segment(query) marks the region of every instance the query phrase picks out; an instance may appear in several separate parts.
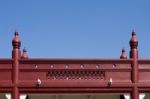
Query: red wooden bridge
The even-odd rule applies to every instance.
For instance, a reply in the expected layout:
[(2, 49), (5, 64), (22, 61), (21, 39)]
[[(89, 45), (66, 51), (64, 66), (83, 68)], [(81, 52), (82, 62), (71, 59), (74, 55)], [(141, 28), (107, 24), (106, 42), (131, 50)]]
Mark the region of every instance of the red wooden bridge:
[[(143, 93), (150, 92), (150, 60), (146, 59), (138, 59), (138, 41), (135, 33), (133, 30), (132, 35), (130, 42), (130, 56), (128, 59), (125, 53), (125, 49), (123, 49), (121, 54), (120, 59), (61, 59), (43, 58), (45, 59), (36, 58), (36, 59), (28, 57), (26, 48), (24, 49), (22, 55), (20, 49), (21, 45), (21, 41), (20, 41), (18, 32), (16, 32), (12, 41), (13, 48), (12, 53), (12, 58), (8, 59), (0, 59), (0, 93), (12, 93), (12, 99), (19, 99), (20, 94), (28, 94), (32, 93), (39, 94), (45, 93), (54, 94), (88, 94), (111, 93), (130, 93), (132, 99), (139, 99), (139, 93)], [(120, 99), (123, 99), (120, 95)]]

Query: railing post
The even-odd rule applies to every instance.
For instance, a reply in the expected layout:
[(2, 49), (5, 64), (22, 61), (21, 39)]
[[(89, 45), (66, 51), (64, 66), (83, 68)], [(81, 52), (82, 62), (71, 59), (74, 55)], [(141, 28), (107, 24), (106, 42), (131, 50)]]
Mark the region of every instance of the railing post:
[(137, 84), (139, 79), (138, 66), (138, 49), (137, 51), (138, 44), (138, 40), (137, 40), (135, 32), (133, 30), (132, 35), (132, 37), (130, 41), (130, 49), (131, 47), (130, 54), (130, 58), (133, 59), (132, 66), (132, 74), (131, 72), (132, 83), (134, 84), (131, 95), (131, 99), (139, 99), (139, 91), (137, 86), (135, 85)]
[(13, 64), (12, 65), (12, 81), (13, 85), (12, 92), (12, 99), (19, 99), (19, 91), (18, 87), (19, 75), (19, 61), (21, 52), (20, 51), (21, 41), (20, 41), (18, 32), (15, 32), (15, 35), (12, 41), (13, 48), (12, 53)]

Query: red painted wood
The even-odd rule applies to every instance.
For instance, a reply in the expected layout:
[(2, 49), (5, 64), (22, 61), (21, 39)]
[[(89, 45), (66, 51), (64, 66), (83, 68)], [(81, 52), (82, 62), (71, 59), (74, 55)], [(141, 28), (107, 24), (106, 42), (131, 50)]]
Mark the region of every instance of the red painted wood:
[(139, 99), (139, 92), (138, 87), (134, 86), (131, 94), (131, 99)]
[(19, 99), (19, 90), (17, 84), (18, 86), (19, 78), (19, 61), (21, 54), (20, 50), (21, 42), (18, 35), (18, 32), (15, 32), (15, 35), (12, 41), (13, 48), (12, 53), (12, 57), (13, 61), (12, 66), (12, 81), (13, 85), (12, 90), (12, 99)]
[(132, 37), (130, 41), (130, 46), (131, 48), (130, 53), (130, 57), (128, 60), (125, 52), (124, 48), (120, 57), (122, 59), (64, 59), (42, 58), (29, 58), (25, 49), (22, 55), (20, 51), (21, 43), (19, 37), (18, 32), (15, 32), (15, 36), (12, 42), (13, 46), (12, 57), (11, 59), (6, 59), (0, 58), (0, 92), (6, 93), (11, 91), (12, 95), (12, 99), (19, 99), (19, 93), (35, 93), (40, 94), (38, 93), (61, 94), (73, 94), (77, 93), (84, 94), (90, 93), (94, 94), (107, 93), (130, 93), (132, 99), (139, 99), (139, 92), (150, 92), (150, 77), (147, 75), (150, 75), (150, 59), (138, 59), (138, 41), (136, 37), (134, 30), (132, 33)]

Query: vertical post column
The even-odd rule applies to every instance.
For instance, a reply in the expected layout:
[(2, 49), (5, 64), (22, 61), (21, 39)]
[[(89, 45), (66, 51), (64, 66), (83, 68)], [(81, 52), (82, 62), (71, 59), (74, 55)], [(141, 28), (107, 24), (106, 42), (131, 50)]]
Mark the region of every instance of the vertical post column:
[(139, 99), (139, 92), (138, 87), (134, 86), (132, 90), (131, 97), (131, 99)]
[(131, 95), (131, 99), (139, 99), (139, 93), (138, 86), (135, 84), (137, 84), (139, 79), (138, 66), (138, 50), (137, 49), (138, 45), (138, 41), (136, 37), (136, 34), (133, 30), (132, 35), (132, 37), (130, 41), (130, 49), (131, 47), (130, 54), (130, 58), (133, 59), (132, 64), (132, 71), (131, 75), (132, 79), (132, 83), (134, 84)]
[(13, 85), (12, 92), (12, 99), (19, 99), (19, 91), (18, 87), (19, 75), (19, 61), (21, 52), (20, 51), (21, 41), (20, 41), (18, 32), (15, 32), (15, 35), (12, 41), (13, 48), (12, 53), (13, 64), (12, 65), (12, 81)]

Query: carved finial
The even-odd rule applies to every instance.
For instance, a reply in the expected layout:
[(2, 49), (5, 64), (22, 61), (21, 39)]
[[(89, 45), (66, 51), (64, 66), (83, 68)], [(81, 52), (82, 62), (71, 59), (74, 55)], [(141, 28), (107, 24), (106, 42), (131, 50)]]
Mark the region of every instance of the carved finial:
[(17, 30), (15, 30), (15, 36), (19, 35), (19, 34)]
[(122, 51), (122, 55), (121, 53), (120, 59), (127, 59), (126, 52), (125, 54), (125, 49), (123, 47)]
[(131, 47), (130, 54), (130, 58), (138, 58), (138, 49), (137, 51), (138, 44), (138, 40), (137, 40), (135, 31), (133, 29), (132, 33), (132, 37), (130, 41), (130, 49)]
[(132, 31), (132, 36), (135, 35), (136, 35), (134, 28)]
[(132, 33), (132, 37), (130, 41), (130, 45), (131, 49), (137, 49), (138, 44), (138, 40), (137, 40), (135, 31), (133, 29)]
[(25, 47), (23, 50), (23, 53), (21, 57), (23, 59), (28, 59), (27, 49)]
[(15, 30), (13, 41), (12, 39), (12, 43), (14, 50), (16, 48), (20, 49), (21, 43), (20, 39), (19, 38), (19, 33), (16, 31)]

